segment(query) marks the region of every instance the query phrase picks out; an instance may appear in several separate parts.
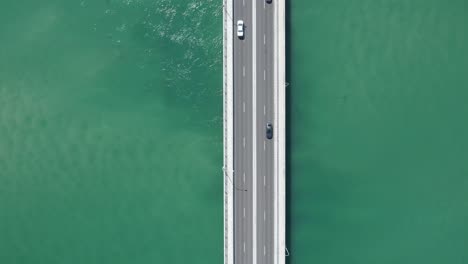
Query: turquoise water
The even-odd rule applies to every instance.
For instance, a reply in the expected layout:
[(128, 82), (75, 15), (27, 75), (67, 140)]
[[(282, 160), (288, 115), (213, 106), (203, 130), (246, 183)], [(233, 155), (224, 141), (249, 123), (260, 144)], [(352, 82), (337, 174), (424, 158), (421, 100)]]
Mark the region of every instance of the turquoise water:
[(23, 0), (0, 4), (1, 59), (0, 71), (0, 263), (188, 263), (220, 263), (222, 259), (222, 56), (222, 14), (219, 3), (192, 1), (39, 1)]
[(468, 124), (466, 120), (468, 112), (468, 30), (467, 1), (422, 0), (418, 1), (377, 1), (373, 0), (341, 1), (291, 1), (289, 101), (290, 107), (290, 182), (291, 186), (290, 215), (290, 263), (468, 263), (468, 176)]
[[(43, 1), (22, 0), (2, 4), (0, 10), (0, 158), (0, 263), (222, 263), (222, 257), (222, 26), (221, 1), (137, 0), (67, 1), (49, 0)], [(343, 1), (290, 1), (289, 59), (288, 68), (289, 172), (289, 263), (467, 263), (468, 228), (467, 134), (468, 62), (467, 4), (460, 0), (373, 1), (369, 0)]]

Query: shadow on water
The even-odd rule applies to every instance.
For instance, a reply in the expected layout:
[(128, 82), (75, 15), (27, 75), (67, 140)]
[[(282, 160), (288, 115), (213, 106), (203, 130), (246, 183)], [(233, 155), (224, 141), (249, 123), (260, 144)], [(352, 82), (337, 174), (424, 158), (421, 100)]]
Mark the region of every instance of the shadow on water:
[(291, 237), (292, 229), (292, 203), (293, 205), (292, 196), (292, 171), (291, 160), (292, 151), (291, 153), (292, 127), (292, 114), (291, 75), (292, 71), (291, 54), (292, 47), (291, 45), (292, 41), (291, 23), (291, 1), (285, 1), (285, 26), (286, 66), (286, 74), (285, 78), (288, 85), (285, 92), (286, 96), (286, 245), (290, 254), (286, 259), (287, 264), (293, 263), (294, 258), (292, 236)]

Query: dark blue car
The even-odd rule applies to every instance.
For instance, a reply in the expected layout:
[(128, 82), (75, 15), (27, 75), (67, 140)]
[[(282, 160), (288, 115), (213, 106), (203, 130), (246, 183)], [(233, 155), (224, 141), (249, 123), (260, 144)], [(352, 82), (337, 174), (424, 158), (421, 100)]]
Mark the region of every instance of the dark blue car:
[(273, 127), (271, 123), (267, 123), (266, 128), (266, 135), (267, 139), (272, 139), (273, 135)]

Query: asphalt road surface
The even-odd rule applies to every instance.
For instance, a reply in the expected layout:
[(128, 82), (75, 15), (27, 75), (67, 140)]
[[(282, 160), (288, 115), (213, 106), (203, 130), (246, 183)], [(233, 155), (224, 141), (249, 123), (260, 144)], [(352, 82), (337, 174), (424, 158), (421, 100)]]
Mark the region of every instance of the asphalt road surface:
[[(269, 121), (273, 126), (273, 138), (275, 134), (273, 95), (273, 13), (273, 3), (269, 4), (262, 0), (234, 0), (233, 16), (234, 38), (234, 72), (234, 183), (235, 187), (234, 198), (234, 264), (248, 263), (269, 264), (273, 263), (274, 200), (273, 141), (266, 138), (266, 125)], [(236, 34), (237, 30), (236, 26), (237, 20), (243, 20), (245, 25), (244, 34), (244, 39), (239, 39)]]

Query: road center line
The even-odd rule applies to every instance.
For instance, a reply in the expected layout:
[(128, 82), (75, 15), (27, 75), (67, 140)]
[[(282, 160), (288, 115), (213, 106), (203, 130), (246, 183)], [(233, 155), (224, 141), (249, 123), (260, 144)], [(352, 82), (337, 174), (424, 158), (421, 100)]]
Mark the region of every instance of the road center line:
[(243, 209), (243, 216), (245, 219), (245, 206)]
[(266, 106), (264, 104), (264, 115), (266, 115)]
[(245, 66), (243, 66), (243, 75), (245, 78)]
[(266, 70), (264, 70), (264, 80), (266, 80)]
[(257, 83), (256, 76), (257, 71), (256, 58), (256, 7), (257, 1), (255, 0), (252, 3), (252, 40), (252, 72), (253, 70), (252, 79), (253, 83), (252, 90), (252, 99), (253, 105), (252, 112), (253, 116), (252, 120), (253, 130), (252, 139), (253, 137), (252, 147), (253, 152), (252, 171), (253, 169), (252, 180), (253, 181), (252, 188), (253, 192), (252, 193), (253, 200), (252, 211), (252, 248), (252, 264), (257, 264), (257, 189), (256, 185), (257, 181), (257, 161), (256, 146), (257, 142), (256, 135), (256, 130), (257, 126), (256, 119), (256, 81)]
[(245, 114), (245, 102), (243, 102), (243, 111)]
[(266, 35), (264, 33), (264, 42), (263, 40), (265, 46), (266, 42)]
[(245, 184), (245, 171), (243, 174), (243, 181)]
[(264, 152), (266, 149), (266, 142), (264, 140)]
[(245, 149), (245, 137), (243, 137), (243, 146)]
[(264, 174), (264, 186), (266, 186), (266, 176)]

